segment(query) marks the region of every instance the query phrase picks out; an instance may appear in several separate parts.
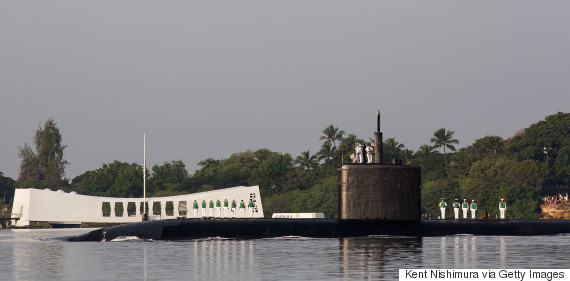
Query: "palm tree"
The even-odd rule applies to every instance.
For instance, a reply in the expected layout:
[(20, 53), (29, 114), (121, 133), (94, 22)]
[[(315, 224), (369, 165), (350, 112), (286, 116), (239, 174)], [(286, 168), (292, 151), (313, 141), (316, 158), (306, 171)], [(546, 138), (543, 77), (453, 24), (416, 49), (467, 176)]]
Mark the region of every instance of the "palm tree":
[(456, 151), (456, 147), (452, 144), (459, 144), (459, 141), (453, 138), (454, 131), (448, 130), (444, 128), (440, 128), (440, 129), (435, 132), (434, 131), (434, 136), (430, 141), (434, 144), (433, 146), (434, 148), (438, 148), (443, 147), (444, 154), (444, 158), (446, 169), (446, 173), (447, 175), (448, 167), (446, 157), (446, 148), (448, 148), (452, 151)]
[(385, 140), (384, 144), (383, 151), (386, 155), (388, 159), (395, 159), (399, 157), (400, 155), (401, 150), (405, 147), (404, 144), (400, 144), (399, 142), (395, 141), (395, 138), (389, 138)]
[(358, 139), (356, 135), (351, 133), (347, 137), (342, 139), (340, 144), (339, 145), (340, 152), (343, 153), (347, 156), (353, 155), (355, 152), (355, 147), (357, 143), (364, 143), (364, 141), (360, 139)]
[(499, 153), (501, 149), (502, 149), (504, 145), (504, 141), (501, 137), (497, 136), (490, 136), (486, 137), (486, 142), (484, 143), (484, 147), (488, 150), (493, 151), (494, 156), (496, 156), (498, 151)]
[(420, 150), (416, 153), (422, 156), (429, 156), (433, 153), (437, 153), (437, 151), (434, 151), (434, 147), (426, 144), (420, 146)]
[(324, 135), (320, 137), (320, 140), (327, 140), (332, 141), (333, 145), (333, 148), (336, 148), (336, 140), (341, 140), (345, 132), (335, 127), (331, 124), (322, 131)]
[(320, 150), (317, 154), (318, 161), (325, 160), (325, 164), (328, 164), (330, 159), (331, 159), (336, 151), (336, 150), (333, 146), (332, 148), (331, 142), (327, 140), (322, 145)]
[(401, 154), (405, 161), (406, 165), (410, 165), (414, 163), (414, 156), (413, 158), (414, 153), (412, 150), (408, 149), (403, 149), (405, 150), (402, 150)]
[(307, 170), (308, 170), (317, 166), (318, 165), (317, 158), (315, 155), (310, 155), (310, 153), (307, 149), (307, 151), (303, 151), (299, 156), (297, 156), (295, 160), (295, 164), (296, 164), (303, 167)]

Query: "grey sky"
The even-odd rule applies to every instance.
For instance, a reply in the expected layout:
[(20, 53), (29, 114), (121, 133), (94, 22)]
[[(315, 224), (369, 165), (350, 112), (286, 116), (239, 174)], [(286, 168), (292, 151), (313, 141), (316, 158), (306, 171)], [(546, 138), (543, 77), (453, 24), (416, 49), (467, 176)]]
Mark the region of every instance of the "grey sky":
[(439, 127), (454, 130), (463, 147), (486, 135), (512, 136), (516, 131), (559, 111), (568, 112), (570, 105), (570, 1), (222, 1), (0, 1), (0, 171), (16, 180), (18, 173), (18, 146), (33, 142), (33, 135), (39, 124), (53, 116), (61, 131), (66, 149), (63, 156), (70, 162), (65, 175), (71, 178), (115, 160), (142, 163), (143, 132), (147, 132), (147, 166), (175, 159), (183, 160), (192, 174), (198, 162), (209, 157), (224, 158), (235, 152), (265, 148), (295, 156), (305, 149), (315, 153), (319, 148), (321, 131), (330, 124), (364, 139), (370, 138), (375, 127), (375, 111), (381, 109), (385, 138), (392, 137), (414, 150), (427, 143)]

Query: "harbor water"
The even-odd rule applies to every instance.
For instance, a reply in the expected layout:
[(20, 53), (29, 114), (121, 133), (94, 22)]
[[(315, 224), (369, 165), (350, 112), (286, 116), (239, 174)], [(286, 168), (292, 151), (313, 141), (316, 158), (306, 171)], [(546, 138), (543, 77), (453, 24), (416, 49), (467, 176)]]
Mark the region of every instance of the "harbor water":
[(124, 237), (108, 242), (67, 242), (64, 237), (82, 234), (94, 229), (32, 229), (28, 230), (0, 230), (0, 280), (398, 280), (398, 269), (443, 268), (453, 269), (464, 268), (521, 268), (566, 269), (570, 263), (570, 234), (546, 236), (486, 236), (460, 235), (422, 238), (385, 236), (333, 239), (318, 239), (298, 237), (287, 237), (252, 240), (237, 240), (216, 238), (182, 241), (156, 241), (142, 240), (135, 237)]

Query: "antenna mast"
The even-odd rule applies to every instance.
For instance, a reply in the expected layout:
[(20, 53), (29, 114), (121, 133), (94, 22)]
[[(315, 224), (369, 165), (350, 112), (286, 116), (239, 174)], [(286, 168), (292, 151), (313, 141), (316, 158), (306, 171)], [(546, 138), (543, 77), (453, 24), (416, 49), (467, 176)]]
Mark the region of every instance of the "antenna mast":
[(375, 144), (374, 151), (374, 163), (379, 163), (380, 165), (383, 161), (382, 156), (382, 133), (380, 129), (380, 112), (378, 109), (377, 114), (377, 129), (375, 133), (374, 131), (374, 140)]
[(146, 204), (146, 133), (144, 133), (143, 136), (143, 216), (142, 220), (147, 222), (148, 218)]

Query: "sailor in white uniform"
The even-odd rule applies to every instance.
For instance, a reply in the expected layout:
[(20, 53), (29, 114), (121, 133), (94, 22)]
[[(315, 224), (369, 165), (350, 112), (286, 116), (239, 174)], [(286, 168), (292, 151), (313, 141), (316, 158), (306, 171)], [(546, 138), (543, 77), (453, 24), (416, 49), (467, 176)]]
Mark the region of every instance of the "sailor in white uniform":
[(206, 211), (207, 205), (205, 200), (203, 200), (202, 205), (202, 217), (206, 217)]
[(223, 205), (224, 211), (224, 217), (227, 218), (228, 216), (229, 203), (227, 199), (224, 199)]
[(371, 145), (367, 145), (365, 150), (366, 152), (367, 159), (367, 163), (372, 163), (373, 161), (372, 155), (373, 149)]
[(466, 219), (468, 215), (469, 205), (465, 198), (464, 201), (462, 204), (463, 218)]
[(362, 159), (362, 146), (361, 148), (360, 144), (356, 144), (355, 149), (355, 158), (354, 163), (361, 163)]
[(441, 219), (445, 219), (445, 212), (447, 204), (448, 203), (444, 202), (444, 198), (441, 198), (441, 203), (440, 201), (439, 205), (441, 212)]
[(501, 202), (499, 203), (500, 217), (501, 219), (505, 219), (505, 218), (506, 202), (505, 204), (504, 199), (501, 199)]
[(456, 200), (455, 198), (454, 204), (453, 202), (454, 214), (455, 217), (453, 218), (458, 219), (459, 217), (459, 211), (460, 205), (457, 198)]
[(196, 199), (193, 204), (194, 219), (195, 218), (199, 217), (198, 216), (198, 204)]
[(243, 201), (243, 199), (242, 199), (239, 205), (240, 216), (243, 218), (245, 218), (245, 203)]
[(473, 199), (472, 202), (470, 206), (471, 214), (472, 219), (475, 219), (476, 217), (477, 204), (476, 204)]
[(249, 217), (252, 218), (253, 216), (254, 206), (254, 202), (253, 204), (252, 200), (251, 198), (248, 204)]

